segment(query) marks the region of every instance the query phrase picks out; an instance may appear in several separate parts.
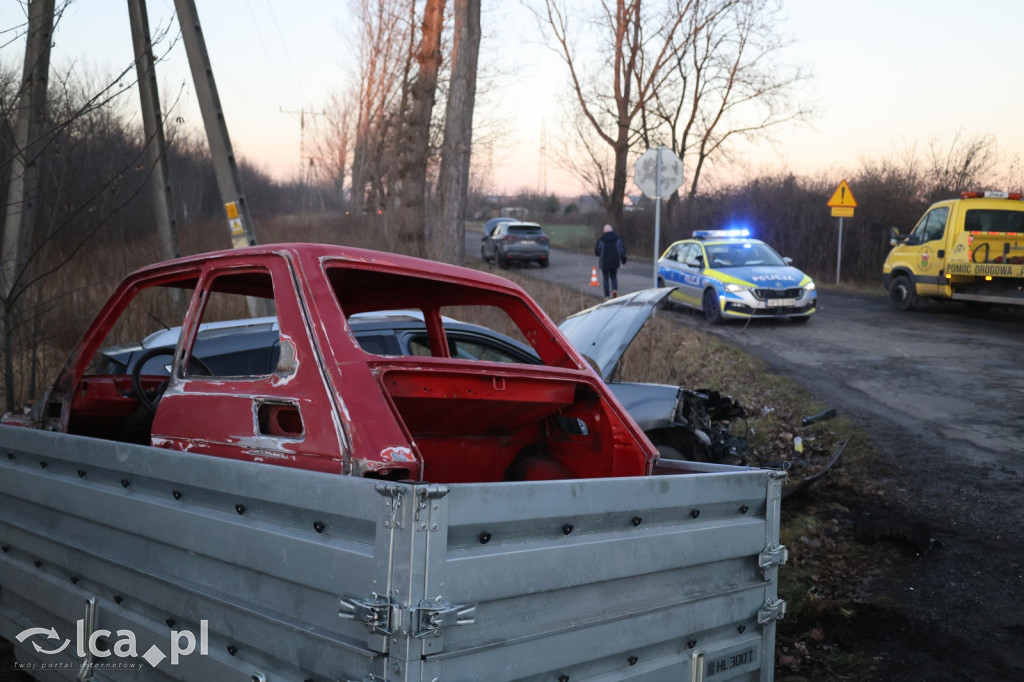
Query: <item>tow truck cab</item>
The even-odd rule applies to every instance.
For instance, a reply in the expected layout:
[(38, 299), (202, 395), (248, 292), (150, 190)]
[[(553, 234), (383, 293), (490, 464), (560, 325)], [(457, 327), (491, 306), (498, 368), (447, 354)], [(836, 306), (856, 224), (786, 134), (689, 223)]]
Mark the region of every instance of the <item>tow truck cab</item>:
[(890, 243), (893, 247), (883, 266), (883, 281), (894, 305), (899, 309), (908, 310), (916, 306), (921, 298), (956, 300), (975, 305), (999, 304), (1024, 305), (1024, 204), (1020, 193), (988, 192), (963, 192), (960, 198), (941, 201), (932, 205), (909, 234), (903, 236), (893, 227)]

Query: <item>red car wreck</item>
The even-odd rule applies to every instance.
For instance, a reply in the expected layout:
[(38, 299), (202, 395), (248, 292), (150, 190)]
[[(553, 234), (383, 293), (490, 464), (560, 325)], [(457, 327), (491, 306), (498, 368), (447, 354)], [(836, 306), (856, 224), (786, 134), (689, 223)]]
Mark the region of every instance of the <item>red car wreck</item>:
[[(32, 420), (51, 430), (328, 472), (448, 483), (498, 481), (514, 478), (580, 478), (650, 474), (656, 452), (586, 362), (520, 288), (507, 280), (470, 270), (382, 253), (326, 245), (284, 244), (200, 255), (147, 267), (126, 278), (99, 315)], [(224, 376), (191, 351), (198, 327), (243, 314), (247, 308), (276, 315), (281, 340), (266, 356), (253, 358), (245, 374)], [(144, 363), (135, 364), (134, 376), (106, 372), (100, 349), (129, 338), (109, 338), (113, 330), (124, 331), (125, 321), (179, 325), (185, 331), (173, 355), (164, 355), (169, 375), (141, 374)], [(446, 316), (490, 321), (531, 345), (544, 366), (452, 358), (443, 324)], [(420, 312), (428, 330), (429, 355), (399, 357), (378, 355), (369, 340), (357, 341), (346, 321), (353, 314), (401, 308)], [(184, 320), (166, 318), (176, 298), (184, 307)]]

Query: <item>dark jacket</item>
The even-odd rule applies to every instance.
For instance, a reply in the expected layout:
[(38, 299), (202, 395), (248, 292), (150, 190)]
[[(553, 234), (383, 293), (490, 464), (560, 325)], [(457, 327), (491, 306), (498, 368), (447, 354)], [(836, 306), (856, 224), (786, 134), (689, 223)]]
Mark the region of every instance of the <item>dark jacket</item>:
[(613, 231), (603, 233), (595, 247), (595, 254), (599, 259), (600, 268), (603, 270), (614, 270), (619, 268), (620, 264), (626, 264), (626, 250), (623, 242), (619, 236)]

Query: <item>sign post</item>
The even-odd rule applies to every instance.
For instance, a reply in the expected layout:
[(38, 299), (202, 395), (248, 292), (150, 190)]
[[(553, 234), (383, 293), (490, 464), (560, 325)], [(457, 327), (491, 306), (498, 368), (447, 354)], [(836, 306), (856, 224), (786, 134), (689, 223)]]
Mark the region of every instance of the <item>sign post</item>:
[(681, 186), (683, 177), (683, 163), (672, 150), (660, 146), (655, 149), (650, 149), (639, 158), (635, 165), (634, 182), (647, 197), (654, 198), (656, 206), (653, 269), (653, 286), (657, 288), (657, 263), (660, 253), (660, 224), (661, 198), (673, 193)]
[(832, 217), (839, 217), (837, 261), (836, 272), (836, 284), (840, 283), (840, 270), (842, 253), (843, 217), (853, 217), (857, 203), (847, 182), (844, 178), (826, 204), (831, 208)]

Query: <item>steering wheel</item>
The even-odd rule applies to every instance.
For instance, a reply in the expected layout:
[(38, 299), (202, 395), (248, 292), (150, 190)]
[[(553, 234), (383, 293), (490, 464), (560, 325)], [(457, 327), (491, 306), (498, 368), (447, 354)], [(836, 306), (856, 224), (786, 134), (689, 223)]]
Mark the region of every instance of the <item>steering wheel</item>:
[[(147, 410), (155, 414), (159, 402), (169, 383), (169, 378), (163, 381), (151, 395), (143, 388), (141, 378), (143, 367), (153, 358), (162, 355), (174, 356), (175, 348), (164, 347), (150, 349), (137, 359), (131, 374), (132, 393)], [(190, 365), (194, 365), (202, 374), (212, 376), (212, 371), (201, 359), (193, 355), (190, 359)]]

